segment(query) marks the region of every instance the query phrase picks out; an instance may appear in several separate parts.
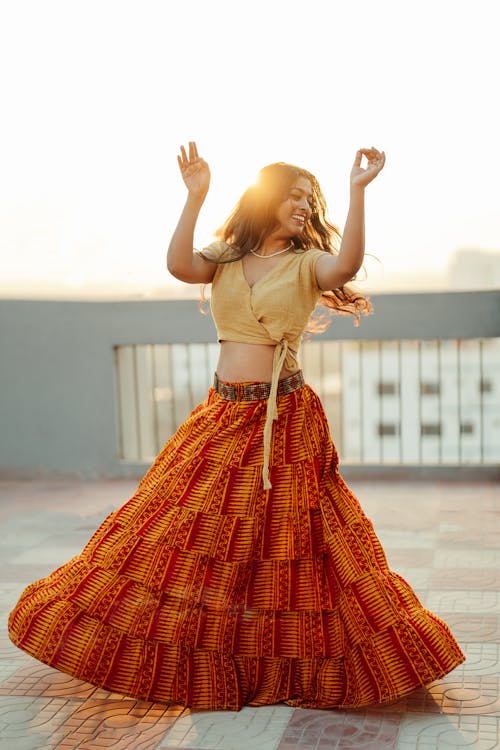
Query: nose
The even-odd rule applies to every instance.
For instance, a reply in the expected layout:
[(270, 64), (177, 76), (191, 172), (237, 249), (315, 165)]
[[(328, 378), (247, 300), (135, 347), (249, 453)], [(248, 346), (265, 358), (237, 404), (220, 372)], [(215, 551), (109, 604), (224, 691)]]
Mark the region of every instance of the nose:
[(298, 201), (298, 206), (302, 209), (309, 213), (311, 212), (311, 206), (310, 206), (308, 198), (304, 195)]

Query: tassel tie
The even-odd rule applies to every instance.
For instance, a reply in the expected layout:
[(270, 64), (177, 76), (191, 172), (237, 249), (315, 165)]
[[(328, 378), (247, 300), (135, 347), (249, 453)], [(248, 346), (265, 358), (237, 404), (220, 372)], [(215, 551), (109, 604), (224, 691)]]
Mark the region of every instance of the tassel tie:
[(289, 367), (291, 370), (296, 364), (296, 355), (293, 351), (289, 349), (287, 340), (283, 339), (276, 345), (273, 358), (273, 367), (270, 391), (267, 403), (266, 417), (263, 431), (264, 453), (262, 476), (264, 489), (271, 489), (272, 485), (269, 478), (269, 467), (273, 421), (278, 418), (278, 411), (277, 404), (279, 376), (288, 356), (290, 356), (291, 361)]

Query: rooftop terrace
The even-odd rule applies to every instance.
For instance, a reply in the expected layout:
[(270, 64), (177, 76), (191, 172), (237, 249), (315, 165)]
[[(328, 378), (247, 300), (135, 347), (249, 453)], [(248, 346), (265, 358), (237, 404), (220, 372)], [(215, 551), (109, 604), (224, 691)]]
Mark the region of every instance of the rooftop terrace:
[(446, 750), (493, 750), (500, 747), (500, 687), (499, 666), (500, 614), (500, 490), (494, 482), (394, 481), (350, 481), (351, 488), (356, 492), (383, 543), (392, 568), (408, 579), (426, 606), (446, 620), (467, 656), (467, 661), (448, 676), (398, 702), (354, 711), (294, 709), (284, 705), (244, 709), (239, 713), (194, 711), (177, 706), (138, 701), (97, 689), (43, 665), (18, 651), (8, 640), (5, 625), (7, 615), (25, 585), (42, 576), (80, 551), (92, 532), (110, 510), (126, 501), (136, 488), (136, 480), (114, 479), (95, 481), (46, 480), (0, 481), (0, 517), (3, 531), (0, 552), (0, 607), (3, 626), (0, 631), (0, 750), (95, 750), (112, 746), (115, 750), (306, 750)]
[[(449, 623), (468, 660), (448, 676), (396, 703), (354, 711), (296, 709), (283, 705), (216, 713), (137, 701), (94, 688), (40, 664), (15, 648), (6, 637), (6, 617), (25, 586), (77, 554), (104, 517), (131, 497), (152, 456), (195, 400), (203, 398), (213, 366), (212, 349), (215, 333), (209, 316), (200, 316), (195, 302), (68, 302), (0, 300), (0, 422), (2, 426), (0, 460), (0, 611), (4, 626), (0, 630), (0, 750), (94, 750), (111, 746), (117, 750), (396, 750), (492, 750), (500, 747), (500, 489), (500, 408), (497, 357), (500, 339), (500, 291), (470, 293), (381, 295), (374, 300), (376, 314), (354, 329), (351, 319), (340, 319), (303, 351), (305, 374), (326, 405), (345, 476), (378, 532), (392, 568), (408, 580), (426, 606)], [(356, 352), (357, 371), (344, 365), (343, 352)], [(357, 418), (359, 441), (354, 451), (347, 440)], [(407, 360), (413, 369), (413, 380), (404, 377)], [(403, 383), (412, 381), (415, 389), (408, 395)]]

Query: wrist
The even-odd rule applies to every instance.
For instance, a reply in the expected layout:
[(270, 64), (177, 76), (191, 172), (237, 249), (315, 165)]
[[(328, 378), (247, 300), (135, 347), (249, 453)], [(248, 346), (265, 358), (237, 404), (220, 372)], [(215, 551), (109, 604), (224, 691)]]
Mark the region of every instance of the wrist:
[(186, 199), (186, 203), (194, 207), (201, 207), (207, 195), (207, 190), (201, 194), (190, 192), (189, 191)]
[(351, 184), (350, 191), (350, 205), (352, 206), (353, 204), (359, 206), (361, 210), (364, 206), (364, 195), (365, 193), (364, 186), (356, 185)]
[(360, 184), (355, 182), (351, 182), (350, 185), (350, 191), (351, 195), (364, 195), (365, 187), (367, 187), (363, 184)]

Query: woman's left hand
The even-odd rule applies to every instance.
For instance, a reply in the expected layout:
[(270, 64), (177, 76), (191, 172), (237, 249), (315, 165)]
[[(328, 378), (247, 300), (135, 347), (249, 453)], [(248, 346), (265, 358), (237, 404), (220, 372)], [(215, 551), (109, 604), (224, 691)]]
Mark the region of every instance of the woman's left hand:
[[(385, 153), (373, 148), (367, 149), (361, 149), (357, 151), (354, 163), (351, 172), (350, 180), (351, 186), (364, 187), (367, 185), (377, 176), (384, 166), (385, 162)], [(366, 157), (367, 163), (365, 168), (360, 167), (363, 156)]]

